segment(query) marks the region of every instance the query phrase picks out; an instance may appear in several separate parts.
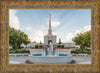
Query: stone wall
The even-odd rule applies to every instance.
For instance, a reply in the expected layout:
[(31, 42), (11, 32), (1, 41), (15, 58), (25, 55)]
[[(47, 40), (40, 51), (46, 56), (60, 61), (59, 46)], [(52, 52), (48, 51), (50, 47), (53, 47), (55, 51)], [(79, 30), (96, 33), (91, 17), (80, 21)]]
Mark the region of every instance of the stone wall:
[[(71, 54), (71, 49), (57, 49), (60, 55), (61, 54), (69, 54), (67, 55)], [(30, 49), (30, 54), (43, 54), (43, 49)]]
[(42, 54), (43, 53), (43, 49), (30, 49), (30, 54)]
[(61, 54), (69, 54), (67, 55), (71, 54), (71, 49), (58, 49), (60, 55)]
[[(58, 44), (56, 43), (56, 39), (55, 38), (56, 38), (56, 36), (53, 36), (51, 39), (53, 40), (53, 44), (56, 44), (56, 45), (64, 45), (64, 47), (71, 47), (71, 48), (80, 48), (80, 45), (75, 45), (75, 43), (61, 43), (61, 44)], [(48, 37), (47, 36), (45, 36), (45, 40), (44, 41), (45, 43), (42, 43), (42, 44), (39, 43), (30, 43), (26, 45), (23, 44), (21, 46), (23, 46), (23, 47), (35, 47), (35, 45), (42, 45), (43, 46), (43, 45), (47, 45), (48, 44), (48, 41), (47, 40), (49, 40), (50, 38), (48, 39)], [(55, 40), (54, 39), (55, 39)]]

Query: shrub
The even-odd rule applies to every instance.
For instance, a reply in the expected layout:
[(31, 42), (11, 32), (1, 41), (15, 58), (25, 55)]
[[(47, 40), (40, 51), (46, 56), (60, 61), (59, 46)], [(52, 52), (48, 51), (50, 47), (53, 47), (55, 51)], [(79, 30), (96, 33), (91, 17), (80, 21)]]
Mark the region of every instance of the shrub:
[(79, 54), (79, 52), (77, 51), (75, 51), (75, 54)]
[(57, 47), (62, 47), (60, 45)]
[(77, 50), (73, 51), (70, 52), (73, 53), (78, 54), (80, 52)]
[(35, 48), (38, 48), (40, 46), (36, 45), (35, 44)]
[(91, 50), (85, 49), (84, 52), (88, 54), (91, 54)]
[(39, 47), (44, 47), (42, 45)]
[(76, 53), (74, 54), (82, 53), (91, 54), (91, 50), (85, 49), (86, 50), (82, 50), (81, 48), (79, 49), (74, 50), (76, 51), (71, 51), (71, 53)]
[(60, 46), (63, 48), (64, 48), (64, 45)]
[(88, 51), (87, 54), (91, 54), (91, 51)]
[(71, 53), (75, 53), (75, 51), (71, 51)]
[(17, 50), (9, 50), (9, 53), (28, 53), (30, 52), (24, 49), (19, 49)]

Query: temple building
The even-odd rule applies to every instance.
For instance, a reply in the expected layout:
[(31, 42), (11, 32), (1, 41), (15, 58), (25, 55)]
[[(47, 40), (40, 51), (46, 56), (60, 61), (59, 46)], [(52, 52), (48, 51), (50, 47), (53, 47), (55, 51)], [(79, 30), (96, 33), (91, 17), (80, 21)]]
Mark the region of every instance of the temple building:
[(54, 35), (52, 34), (51, 23), (51, 15), (49, 13), (49, 25), (48, 34), (46, 35), (44, 35), (44, 43), (34, 43), (32, 42), (26, 45), (22, 44), (21, 46), (25, 47), (23, 48), (37, 49), (35, 48), (39, 49), (42, 48), (47, 45), (50, 44), (51, 41), (54, 47), (55, 45), (55, 48), (64, 49), (69, 49), (80, 48), (80, 45), (75, 45), (74, 41), (73, 43), (64, 43), (60, 42), (62, 43), (57, 43), (56, 37), (57, 39), (56, 35)]
[(52, 42), (52, 44), (56, 44), (56, 36), (52, 34), (51, 23), (51, 15), (49, 13), (49, 26), (48, 33), (45, 37), (44, 35), (44, 44), (50, 44), (48, 43)]

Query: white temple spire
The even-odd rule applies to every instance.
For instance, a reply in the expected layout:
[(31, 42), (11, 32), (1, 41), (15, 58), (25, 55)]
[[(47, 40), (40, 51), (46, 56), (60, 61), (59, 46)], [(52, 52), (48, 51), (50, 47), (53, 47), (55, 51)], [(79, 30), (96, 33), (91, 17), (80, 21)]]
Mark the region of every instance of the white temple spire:
[(49, 26), (48, 35), (52, 35), (51, 24), (51, 14), (49, 14)]
[(49, 14), (49, 28), (51, 31), (51, 14)]

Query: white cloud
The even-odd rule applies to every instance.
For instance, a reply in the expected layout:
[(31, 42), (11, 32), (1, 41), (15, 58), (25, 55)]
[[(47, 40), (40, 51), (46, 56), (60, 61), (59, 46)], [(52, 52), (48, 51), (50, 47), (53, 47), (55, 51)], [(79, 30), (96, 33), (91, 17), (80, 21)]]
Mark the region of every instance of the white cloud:
[[(33, 41), (35, 41), (39, 43), (41, 41), (43, 44), (44, 40), (44, 35), (47, 35), (48, 31), (46, 27), (44, 26), (42, 26), (42, 28), (38, 30), (37, 29), (35, 30), (31, 28), (33, 27), (28, 27), (23, 30), (27, 29), (25, 30), (29, 32), (29, 34), (28, 35), (30, 40)], [(85, 32), (89, 30), (90, 30), (90, 25), (86, 26), (82, 29), (76, 30), (75, 32), (71, 32), (66, 35), (66, 39), (67, 41), (65, 42), (72, 42), (72, 38), (74, 38), (77, 34)], [(53, 35), (57, 35), (55, 34), (57, 33), (53, 32), (52, 31)], [(64, 42), (66, 41), (64, 40), (63, 40)], [(62, 37), (61, 39), (63, 39)]]
[(59, 26), (60, 22), (58, 21), (52, 21), (51, 24), (52, 27), (54, 28), (58, 26)]
[(91, 26), (89, 25), (87, 26), (86, 26), (82, 29), (76, 30), (73, 34), (72, 32), (68, 33), (66, 37), (67, 41), (68, 42), (72, 42), (72, 38), (74, 38), (77, 34), (86, 32), (87, 31), (91, 30)]
[[(27, 32), (27, 36), (28, 35), (30, 40), (33, 41), (35, 41), (39, 43), (41, 40), (42, 44), (44, 41), (44, 35), (47, 35), (48, 33), (48, 28), (45, 26), (43, 26), (39, 29), (32, 29), (35, 27), (23, 27), (22, 30), (23, 31)], [(56, 35), (56, 33), (54, 32), (51, 33), (54, 35)]]
[(30, 31), (34, 28), (30, 27), (22, 27), (21, 29), (24, 31)]
[(44, 35), (48, 34), (47, 33), (43, 31), (39, 30), (38, 31), (30, 35), (29, 34), (29, 39), (32, 41), (40, 42), (41, 40), (42, 44), (44, 42), (43, 37), (44, 39)]
[(57, 35), (56, 32), (52, 32), (53, 35)]
[[(51, 19), (51, 24), (52, 28), (55, 28), (60, 25), (60, 21), (56, 18), (52, 18), (54, 19)], [(49, 28), (49, 21), (48, 19), (46, 23), (47, 25)]]
[(26, 32), (30, 40), (33, 41), (40, 42), (40, 40), (43, 44), (44, 40), (43, 37), (44, 39), (44, 35), (47, 35), (47, 31), (48, 31), (46, 27), (44, 26), (40, 27), (42, 28), (36, 29), (32, 29), (35, 27), (24, 27), (23, 26), (22, 31)]
[(18, 17), (16, 15), (16, 10), (11, 10), (10, 8), (9, 13), (9, 23), (10, 27), (12, 27), (18, 30), (19, 28), (20, 30), (20, 23)]

